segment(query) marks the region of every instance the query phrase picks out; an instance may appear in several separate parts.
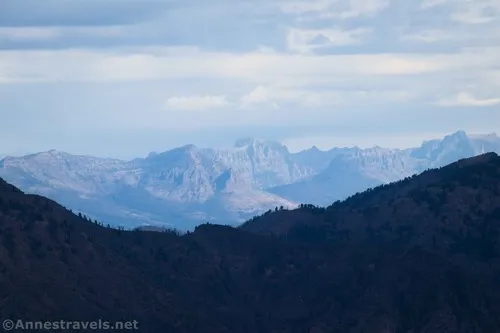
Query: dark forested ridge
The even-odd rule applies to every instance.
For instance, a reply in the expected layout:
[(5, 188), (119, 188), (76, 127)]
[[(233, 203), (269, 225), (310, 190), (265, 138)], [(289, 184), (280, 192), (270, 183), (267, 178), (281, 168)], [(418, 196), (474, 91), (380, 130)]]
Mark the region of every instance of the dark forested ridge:
[(492, 153), (469, 159), (462, 160), (440, 169), (433, 169), (395, 183), (381, 186), (353, 196), (342, 202), (337, 202), (326, 208), (303, 205), (298, 209), (293, 211), (281, 210), (252, 219), (240, 227), (243, 230), (261, 234), (285, 235), (289, 239), (343, 243), (352, 243), (365, 241), (377, 244), (400, 244), (409, 247), (420, 246), (430, 250), (459, 252), (471, 250), (463, 248), (478, 243), (473, 247), (487, 259), (496, 253), (500, 223), (500, 157)]
[(141, 332), (389, 332), (400, 333), (441, 332), (500, 332), (500, 276), (498, 227), (500, 220), (500, 156), (487, 154), (360, 194), (324, 209), (306, 206), (294, 211), (280, 210), (252, 220), (238, 229), (212, 225), (202, 225), (192, 233), (180, 236), (172, 232), (128, 231), (109, 229), (75, 215), (56, 203), (40, 196), (27, 195), (0, 180), (0, 317), (30, 320), (138, 320)]

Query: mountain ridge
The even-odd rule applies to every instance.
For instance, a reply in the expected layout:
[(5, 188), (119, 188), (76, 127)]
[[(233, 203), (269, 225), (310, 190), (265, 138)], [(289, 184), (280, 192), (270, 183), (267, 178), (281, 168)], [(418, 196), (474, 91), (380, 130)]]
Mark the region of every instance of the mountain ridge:
[[(291, 200), (303, 203), (309, 203), (317, 205), (326, 205), (334, 201), (341, 200), (352, 194), (362, 191), (375, 186), (392, 182), (417, 174), (432, 168), (438, 168), (461, 159), (476, 156), (487, 151), (500, 153), (500, 138), (491, 135), (485, 141), (483, 137), (471, 139), (464, 131), (459, 131), (445, 137), (441, 140), (432, 140), (424, 142), (421, 147), (404, 149), (390, 149), (377, 147), (365, 149), (355, 149), (348, 153), (335, 157), (330, 163), (326, 170), (316, 175), (311, 179), (270, 189), (270, 192)], [(315, 189), (320, 189), (317, 195), (309, 199), (310, 195)], [(350, 183), (349, 187), (334, 188), (339, 184)], [(353, 172), (358, 173), (353, 178)]]
[(185, 230), (207, 221), (233, 224), (240, 223), (253, 216), (280, 206), (292, 208), (301, 203), (324, 205), (377, 185), (392, 182), (417, 173), (487, 151), (500, 152), (500, 139), (492, 134), (470, 137), (462, 130), (439, 140), (426, 141), (421, 147), (405, 149), (371, 148), (334, 148), (324, 151), (314, 148), (291, 154), (285, 145), (260, 139), (243, 139), (236, 142), (234, 147), (226, 149), (200, 148), (194, 145), (187, 145), (127, 161), (70, 154), (53, 150), (21, 157), (7, 157), (0, 161), (0, 175), (25, 191), (45, 195), (99, 220), (106, 220), (109, 224), (133, 227), (142, 225), (173, 226)]

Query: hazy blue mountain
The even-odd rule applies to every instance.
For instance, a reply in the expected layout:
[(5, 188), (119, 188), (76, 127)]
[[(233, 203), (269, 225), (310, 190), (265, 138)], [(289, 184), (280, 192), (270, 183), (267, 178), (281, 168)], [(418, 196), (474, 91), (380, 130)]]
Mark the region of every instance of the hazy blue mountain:
[(366, 149), (353, 148), (338, 155), (333, 158), (326, 169), (309, 179), (292, 184), (277, 187), (267, 190), (270, 192), (290, 200), (303, 203), (310, 203), (318, 205), (328, 205), (337, 200), (341, 200), (357, 192), (361, 192), (369, 188), (399, 180), (409, 176), (423, 172), (427, 169), (441, 167), (461, 159), (476, 156), (488, 152), (500, 153), (500, 140), (496, 134), (469, 136), (461, 130), (440, 140), (433, 140), (424, 142), (421, 147), (402, 150), (396, 149), (388, 149), (377, 147)]
[(160, 153), (153, 153), (143, 159), (124, 161), (72, 155), (54, 150), (22, 157), (8, 157), (0, 162), (0, 175), (28, 192), (42, 194), (56, 200), (73, 209), (84, 212), (93, 218), (98, 218), (106, 223), (133, 226), (144, 224), (170, 224), (181, 229), (190, 228), (202, 222), (213, 221), (228, 223), (238, 223), (254, 215), (277, 206), (294, 207), (294, 203), (264, 191), (264, 188), (293, 183), (312, 175), (314, 167), (295, 162), (287, 148), (279, 143), (253, 139), (239, 140), (232, 149), (204, 149), (189, 145)]
[(347, 153), (352, 150), (357, 148), (333, 148), (327, 151), (323, 151), (319, 149), (315, 145), (311, 148), (296, 153), (292, 155), (293, 160), (299, 165), (303, 166), (305, 168), (309, 168), (311, 174), (316, 174), (326, 169), (334, 157), (343, 154)]
[(457, 132), (442, 139), (424, 142), (421, 147), (401, 150), (376, 147), (367, 149), (353, 148), (335, 148), (324, 152), (315, 147), (298, 153), (290, 153), (285, 146), (277, 142), (247, 138), (237, 141), (231, 149), (209, 149), (188, 145), (160, 153), (151, 153), (145, 158), (139, 158), (129, 161), (73, 155), (55, 150), (19, 157), (7, 157), (0, 162), (0, 176), (27, 192), (41, 194), (57, 201), (76, 211), (83, 212), (92, 218), (114, 225), (133, 227), (144, 225), (173, 226), (180, 229), (189, 229), (203, 222), (214, 221), (220, 223), (237, 224), (255, 215), (279, 206), (293, 207), (300, 203), (310, 203), (325, 205), (376, 185), (392, 182), (434, 167), (443, 166), (459, 159), (487, 152), (500, 152), (500, 139), (495, 135), (468, 136), (465, 132)]

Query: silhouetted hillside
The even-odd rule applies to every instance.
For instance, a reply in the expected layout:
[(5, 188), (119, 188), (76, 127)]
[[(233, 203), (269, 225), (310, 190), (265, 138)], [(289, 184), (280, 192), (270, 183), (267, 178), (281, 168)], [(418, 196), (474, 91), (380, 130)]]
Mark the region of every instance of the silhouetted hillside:
[[(40, 196), (26, 195), (2, 181), (0, 187), (0, 313), (3, 318), (38, 320), (138, 320), (141, 332), (411, 332), (495, 332), (500, 330), (500, 289), (498, 282), (497, 212), (499, 206), (500, 159), (495, 155), (487, 155), (358, 195), (326, 209), (308, 207), (293, 211), (280, 211), (258, 218), (239, 229), (204, 224), (183, 237), (170, 232), (126, 231), (108, 229), (73, 214), (56, 203)], [(279, 237), (258, 234), (279, 234)]]
[(285, 235), (290, 239), (317, 241), (328, 240), (336, 243), (371, 242), (377, 244), (397, 244), (409, 247), (418, 246), (438, 252), (475, 254), (477, 258), (489, 259), (498, 252), (498, 245), (500, 221), (500, 157), (493, 153), (474, 158), (462, 160), (440, 169), (430, 170), (420, 175), (354, 195), (343, 202), (337, 202), (325, 209), (308, 205), (292, 211), (280, 211), (258, 217), (244, 224), (241, 229), (255, 233)]

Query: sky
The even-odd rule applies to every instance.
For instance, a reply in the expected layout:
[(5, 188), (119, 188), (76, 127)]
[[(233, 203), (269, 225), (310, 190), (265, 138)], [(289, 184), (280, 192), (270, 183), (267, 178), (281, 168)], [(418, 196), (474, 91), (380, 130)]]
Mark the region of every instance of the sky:
[(310, 0), (304, 1), (258, 0), (0, 0), (0, 155), (17, 155), (54, 149), (75, 153), (128, 159), (190, 143), (205, 147), (228, 147), (241, 137), (255, 137), (281, 141), (294, 151), (315, 145), (321, 148), (336, 146), (365, 146), (406, 147), (418, 145), (422, 140), (440, 137), (460, 129), (473, 133), (500, 132), (500, 0)]

